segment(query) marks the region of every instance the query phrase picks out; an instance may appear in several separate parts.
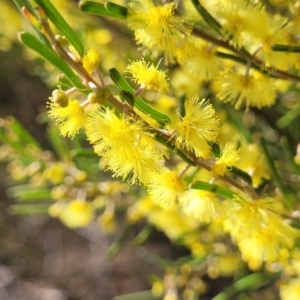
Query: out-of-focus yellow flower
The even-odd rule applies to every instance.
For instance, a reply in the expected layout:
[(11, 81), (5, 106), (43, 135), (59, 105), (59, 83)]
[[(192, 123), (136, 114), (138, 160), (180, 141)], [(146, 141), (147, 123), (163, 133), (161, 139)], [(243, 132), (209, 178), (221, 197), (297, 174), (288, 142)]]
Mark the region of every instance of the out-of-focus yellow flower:
[(88, 54), (84, 56), (82, 60), (83, 66), (90, 74), (97, 68), (99, 64), (101, 59), (99, 54), (95, 49), (91, 49), (86, 53)]
[(177, 201), (179, 196), (183, 194), (185, 190), (185, 186), (184, 182), (181, 177), (179, 177), (175, 172), (169, 171), (165, 171), (161, 173), (156, 173), (152, 175), (150, 180), (148, 183), (148, 193), (152, 197), (154, 202), (166, 210), (172, 210), (178, 208), (178, 203)]
[(194, 217), (201, 222), (208, 223), (223, 216), (223, 208), (221, 202), (216, 198), (215, 194), (206, 191), (196, 190), (192, 190), (188, 190), (181, 198), (181, 203), (182, 209), (185, 214), (190, 217)]
[(251, 41), (251, 34), (255, 34), (258, 30), (259, 24), (263, 21), (266, 16), (265, 11), (261, 5), (252, 1), (237, 0), (233, 2), (223, 1), (218, 1), (218, 16), (225, 36), (230, 37), (230, 42), (236, 47), (240, 47), (247, 44), (247, 42)]
[(58, 218), (67, 226), (71, 228), (85, 227), (91, 223), (93, 219), (94, 215), (94, 210), (92, 204), (81, 199), (78, 199), (71, 201), (65, 205), (60, 214), (58, 214)]
[(256, 144), (250, 144), (248, 145), (242, 146), (239, 152), (239, 155), (240, 159), (238, 163), (238, 167), (250, 175), (252, 179), (253, 187), (257, 187), (262, 183), (264, 179), (269, 179), (270, 177), (268, 167), (264, 158), (261, 153), (260, 149), (259, 148)]
[(281, 286), (280, 287), (280, 295), (282, 300), (296, 300), (300, 299), (300, 278), (295, 278), (297, 279), (291, 279), (288, 283)]
[(177, 52), (177, 59), (179, 63), (186, 72), (190, 75), (199, 80), (211, 80), (215, 76), (223, 62), (217, 57), (215, 55), (216, 48), (213, 45), (202, 40), (194, 37), (189, 37), (183, 47), (179, 48)]
[(261, 108), (266, 106), (270, 106), (275, 103), (276, 97), (276, 87), (274, 83), (274, 79), (263, 75), (258, 72), (252, 75), (250, 74), (242, 74), (238, 72), (231, 70), (227, 70), (219, 73), (214, 82), (214, 89), (215, 89), (217, 98), (226, 103), (229, 102), (233, 105), (235, 109), (239, 109), (245, 105), (247, 110), (250, 107), (254, 107)]
[(116, 223), (114, 213), (108, 210), (99, 216), (98, 221), (98, 222), (102, 227), (105, 231), (105, 232), (110, 233), (114, 232), (116, 228)]
[(292, 248), (296, 238), (300, 236), (300, 231), (284, 223), (280, 215), (286, 211), (282, 202), (279, 198), (273, 198), (267, 197), (267, 198), (250, 201), (236, 198), (235, 201), (224, 201), (224, 208), (225, 213), (224, 218), (224, 227), (235, 239), (242, 253), (242, 258), (249, 263), (249, 267), (253, 269), (259, 268), (263, 262), (272, 262), (280, 259), (281, 249), (290, 249)]
[[(163, 231), (170, 239), (175, 240), (182, 236), (186, 234), (194, 231), (198, 226), (199, 222), (193, 218), (185, 218), (179, 210), (167, 211), (163, 210), (160, 206), (156, 205), (151, 197), (145, 197), (134, 204), (131, 208), (129, 212), (129, 216), (132, 222), (134, 222), (142, 217), (142, 216), (148, 219), (149, 222), (154, 225), (159, 229)], [(169, 225), (172, 224), (172, 226)]]
[(47, 165), (45, 171), (44, 169), (43, 175), (44, 179), (49, 180), (47, 181), (54, 183), (52, 184), (57, 184), (63, 182), (65, 175), (66, 171), (66, 167), (62, 162), (58, 162), (56, 163), (52, 163)]
[(159, 297), (163, 294), (164, 290), (164, 286), (162, 281), (160, 281), (156, 280), (152, 285), (152, 292), (153, 296), (158, 297)]
[(238, 252), (234, 252), (236, 253), (230, 253), (222, 255), (217, 256), (216, 266), (217, 265), (220, 276), (229, 277), (237, 275), (238, 273), (242, 271), (243, 267), (245, 267), (245, 263), (242, 260)]

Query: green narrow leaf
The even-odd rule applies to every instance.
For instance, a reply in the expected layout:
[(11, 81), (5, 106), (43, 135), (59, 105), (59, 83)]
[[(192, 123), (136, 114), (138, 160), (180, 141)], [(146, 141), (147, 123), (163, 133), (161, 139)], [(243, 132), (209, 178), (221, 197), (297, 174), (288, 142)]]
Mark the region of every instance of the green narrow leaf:
[(13, 132), (17, 135), (24, 144), (30, 144), (35, 146), (36, 148), (41, 149), (40, 145), (38, 143), (35, 138), (32, 137), (30, 133), (26, 130), (20, 122), (15, 119), (13, 119), (10, 123), (10, 127)]
[(7, 208), (7, 212), (10, 214), (14, 215), (18, 214), (19, 215), (23, 215), (42, 214), (47, 214), (50, 206), (50, 204), (19, 204), (17, 205), (12, 205)]
[(128, 12), (126, 7), (121, 6), (117, 4), (111, 2), (107, 2), (106, 5), (106, 9), (114, 14), (120, 18), (125, 20), (127, 17)]
[(152, 290), (145, 290), (147, 291), (142, 291), (128, 294), (117, 296), (112, 299), (113, 300), (160, 300), (164, 299), (162, 297), (158, 297), (158, 298), (153, 295)]
[(300, 165), (297, 164), (294, 159), (294, 155), (293, 150), (286, 136), (282, 136), (280, 139), (280, 143), (282, 147), (284, 156), (290, 169), (297, 174), (299, 173), (300, 175)]
[(75, 73), (73, 71), (66, 62), (59, 57), (50, 49), (40, 41), (34, 36), (31, 34), (27, 32), (20, 32), (18, 36), (19, 36), (19, 40), (26, 46), (33, 50), (39, 54), (45, 59), (64, 73), (77, 88), (82, 90), (86, 88)]
[(266, 285), (272, 281), (277, 279), (280, 275), (280, 273), (275, 273), (268, 274), (260, 272), (261, 273), (257, 272), (258, 273), (253, 273), (244, 277), (233, 284), (220, 293), (211, 300), (229, 300), (233, 299), (235, 295), (239, 293), (247, 290), (254, 289), (256, 290), (265, 285)]
[(94, 149), (75, 149), (71, 150), (71, 156), (74, 157), (98, 157), (96, 153), (92, 150)]
[[(219, 51), (216, 51), (215, 54), (218, 58), (219, 57), (223, 59), (226, 59), (234, 61), (244, 65), (247, 66), (248, 61), (244, 59), (236, 56), (232, 54)], [(252, 64), (251, 67), (252, 68), (258, 71), (263, 74), (267, 75), (271, 77), (275, 77), (274, 76), (270, 74), (265, 70), (259, 66)], [(244, 49), (240, 49), (240, 51), (245, 53), (245, 54), (249, 56), (249, 55)]]
[(271, 172), (271, 176), (281, 192), (285, 201), (286, 206), (291, 209), (293, 208), (293, 202), (287, 190), (287, 189), (282, 182), (277, 170), (277, 169), (274, 164), (274, 160), (271, 156), (267, 148), (267, 145), (265, 140), (262, 136), (260, 142), (260, 144), (262, 149), (267, 163), (270, 171)]
[(161, 137), (157, 135), (153, 138), (158, 142), (174, 152), (175, 153), (184, 161), (187, 163), (192, 166), (196, 166), (196, 163), (194, 162), (182, 152), (169, 142), (164, 139)]
[(70, 81), (68, 77), (63, 74), (59, 74), (57, 77), (57, 79), (58, 85), (62, 85), (60, 86), (67, 88), (65, 89), (69, 89), (73, 87), (73, 85), (71, 81)]
[(215, 193), (221, 196), (223, 196), (227, 198), (233, 199), (236, 194), (230, 190), (226, 188), (213, 184), (212, 184), (205, 182), (199, 181), (195, 181), (189, 186), (193, 189), (196, 189), (208, 191)]
[[(166, 124), (171, 123), (171, 118), (170, 120), (169, 116), (154, 109), (148, 105), (139, 97), (135, 97), (135, 107), (136, 107), (141, 111), (146, 114), (149, 115), (160, 123), (162, 124)], [(114, 83), (118, 86), (120, 90), (123, 90), (128, 92), (134, 94), (134, 90), (133, 89), (128, 83), (123, 76), (119, 73), (117, 69), (113, 68), (108, 71), (110, 72), (109, 73), (110, 77)]]
[(222, 27), (220, 23), (201, 5), (198, 0), (191, 0), (191, 1), (198, 12), (206, 22), (209, 25), (214, 29), (220, 34), (222, 35), (221, 31)]
[(123, 245), (127, 240), (129, 236), (132, 232), (133, 228), (133, 224), (127, 224), (120, 235), (117, 238), (111, 245), (108, 250), (108, 255), (110, 259), (117, 255)]
[(287, 126), (297, 118), (299, 117), (299, 108), (297, 109), (290, 110), (285, 114), (276, 122), (276, 126), (279, 128), (283, 128)]
[(7, 196), (15, 198), (20, 201), (31, 201), (36, 200), (34, 201), (47, 200), (52, 200), (51, 193), (50, 189), (44, 188), (36, 188), (30, 185), (22, 185), (20, 186), (12, 187), (7, 190)]
[(32, 10), (32, 8), (30, 4), (29, 5), (28, 1), (24, 0), (13, 0), (13, 1), (18, 8), (22, 11), (23, 6), (24, 7), (29, 10), (33, 15), (34, 12)]
[(66, 157), (70, 157), (70, 150), (66, 142), (60, 134), (60, 132), (57, 126), (52, 126), (47, 129), (47, 134), (54, 150), (57, 155), (62, 158)]
[(139, 246), (143, 244), (150, 236), (154, 229), (153, 225), (149, 224), (146, 224), (145, 226), (134, 239), (132, 243), (136, 246)]
[(26, 150), (23, 145), (18, 142), (15, 141), (7, 137), (7, 136), (4, 129), (2, 128), (0, 128), (0, 141), (4, 144), (10, 145), (11, 147), (17, 151), (26, 155)]
[[(121, 19), (125, 19), (127, 15), (127, 9), (124, 7), (120, 7), (116, 4), (112, 5), (112, 3), (106, 5), (106, 6), (103, 4), (90, 1), (86, 1), (79, 3), (79, 6), (82, 11), (92, 14), (100, 16), (116, 18)], [(125, 11), (126, 9), (126, 15), (124, 18)], [(107, 8), (109, 6), (110, 10)]]
[(135, 102), (133, 94), (127, 91), (121, 90), (120, 93), (120, 97), (132, 107), (133, 107)]
[(300, 52), (300, 47), (298, 46), (291, 46), (285, 45), (275, 44), (271, 46), (272, 51), (281, 52), (298, 53)]
[(252, 180), (251, 176), (247, 173), (237, 168), (233, 167), (232, 167), (230, 171), (232, 173), (236, 175), (251, 185), (252, 185)]
[(84, 48), (81, 42), (78, 37), (78, 36), (68, 24), (49, 0), (35, 0), (35, 1), (45, 12), (47, 16), (52, 22), (66, 37), (74, 47), (82, 58), (83, 54), (84, 56)]

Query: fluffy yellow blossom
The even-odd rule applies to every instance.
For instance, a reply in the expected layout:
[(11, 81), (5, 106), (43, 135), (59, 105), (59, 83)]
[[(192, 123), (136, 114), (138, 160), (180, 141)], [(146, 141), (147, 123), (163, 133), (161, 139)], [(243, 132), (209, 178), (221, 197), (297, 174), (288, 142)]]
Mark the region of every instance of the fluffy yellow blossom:
[(223, 208), (221, 202), (216, 198), (215, 194), (210, 192), (192, 189), (187, 191), (186, 193), (181, 199), (182, 210), (187, 216), (195, 218), (201, 222), (208, 223), (223, 216)]
[(215, 78), (214, 87), (216, 94), (217, 98), (226, 103), (229, 102), (233, 105), (236, 110), (245, 105), (247, 109), (250, 107), (255, 107), (260, 108), (273, 105), (276, 99), (276, 87), (272, 79), (259, 73), (256, 73), (252, 75), (248, 74), (241, 74), (238, 72), (231, 70), (227, 70), (223, 72), (220, 72), (216, 79)]
[(101, 59), (99, 54), (95, 49), (91, 49), (86, 53), (88, 54), (84, 56), (82, 60), (83, 67), (91, 74), (98, 66), (100, 62)]
[(300, 232), (285, 223), (280, 214), (285, 213), (285, 209), (281, 199), (277, 198), (266, 197), (266, 198), (251, 201), (238, 198), (229, 201), (225, 201), (223, 205), (225, 213), (224, 218), (224, 229), (230, 233), (235, 239), (240, 249), (243, 259), (248, 262), (251, 268), (258, 268), (264, 262), (272, 262), (279, 259), (282, 249), (291, 249)]
[(263, 156), (262, 155), (260, 150), (257, 145), (253, 144), (249, 144), (251, 145), (242, 146), (239, 152), (239, 155), (240, 159), (238, 165), (240, 169), (241, 169), (250, 175), (252, 179), (253, 187), (257, 187), (262, 183), (264, 179), (269, 179), (270, 177), (268, 167)]
[(143, 88), (154, 91), (163, 92), (167, 90), (169, 85), (167, 76), (165, 71), (158, 70), (154, 65), (142, 59), (138, 61), (134, 62), (127, 66), (126, 71), (132, 75), (132, 80), (138, 84)]
[(255, 33), (259, 27), (258, 24), (260, 24), (264, 18), (265, 15), (262, 6), (258, 3), (254, 4), (253, 2), (245, 0), (235, 0), (234, 2), (222, 1), (218, 1), (217, 15), (220, 22), (222, 26), (222, 30), (227, 37), (234, 46), (239, 47), (244, 45), (248, 43), (251, 33)]
[(215, 111), (212, 105), (210, 104), (204, 98), (200, 101), (198, 96), (196, 96), (187, 100), (184, 105), (185, 109), (185, 115), (183, 116), (178, 115), (174, 122), (170, 125), (170, 129), (174, 130), (174, 135), (176, 139), (176, 146), (179, 147), (183, 146), (190, 150), (194, 150), (196, 155), (200, 157), (209, 158), (211, 148), (210, 143), (216, 143), (219, 132), (219, 120), (215, 115)]
[(239, 159), (238, 153), (239, 152), (234, 149), (234, 145), (229, 143), (227, 143), (223, 149), (221, 157), (215, 161), (212, 167), (212, 172), (215, 177), (222, 176), (223, 176), (226, 171), (228, 167), (232, 167), (236, 165)]
[(238, 198), (233, 199), (235, 200), (227, 200), (223, 202), (223, 206), (226, 213), (224, 220), (224, 229), (229, 232), (235, 237), (242, 233), (246, 235), (260, 228), (270, 220), (270, 218), (276, 219), (280, 218), (280, 214), (285, 213), (285, 208), (281, 199), (279, 198), (266, 197), (266, 198), (251, 201)]
[(300, 278), (297, 278), (290, 280), (290, 282), (281, 286), (280, 287), (280, 295), (282, 300), (296, 300), (300, 299)]
[(126, 116), (118, 118), (113, 111), (107, 110), (92, 111), (87, 119), (86, 132), (89, 141), (94, 145), (94, 149), (96, 153), (104, 158), (107, 164), (108, 168), (114, 172), (114, 176), (119, 176), (124, 179), (126, 179), (131, 183), (147, 183), (150, 175), (152, 173), (161, 171), (162, 165), (162, 155), (151, 136), (145, 129), (144, 125), (139, 121), (132, 122), (132, 119)]
[(154, 202), (161, 207), (166, 210), (172, 210), (178, 208), (178, 197), (184, 193), (185, 189), (185, 185), (181, 177), (180, 177), (174, 172), (168, 170), (163, 172), (152, 175), (150, 180), (148, 183), (148, 192), (151, 196)]
[(177, 55), (177, 59), (179, 63), (186, 72), (199, 80), (211, 80), (215, 76), (219, 69), (222, 64), (222, 62), (219, 58), (215, 56), (216, 47), (213, 45), (202, 40), (194, 37), (189, 37), (183, 47), (178, 48)]
[(258, 230), (254, 230), (248, 235), (242, 234), (237, 238), (237, 242), (239, 247), (242, 254), (242, 258), (246, 261), (250, 262), (250, 265), (259, 265), (263, 262), (271, 262), (278, 261), (280, 257), (280, 253), (281, 249), (290, 249), (293, 247), (296, 237), (299, 237), (299, 233), (294, 229), (288, 225), (283, 223), (281, 219), (270, 218), (267, 222), (267, 224), (261, 226)]
[(58, 218), (67, 226), (71, 228), (84, 227), (88, 225), (93, 219), (94, 215), (94, 211), (93, 207), (90, 203), (85, 201), (81, 199), (76, 199), (66, 204), (66, 205), (58, 215)]
[(59, 128), (61, 133), (63, 136), (74, 137), (85, 124), (86, 118), (83, 107), (79, 103), (77, 100), (69, 100), (68, 106), (64, 107), (52, 102), (48, 102), (48, 113), (49, 117), (55, 120)]
[(134, 0), (129, 4), (128, 13), (128, 26), (134, 31), (136, 42), (150, 49), (154, 54), (158, 54), (164, 51), (167, 62), (173, 63), (177, 48), (182, 46), (186, 38), (191, 32), (191, 28), (190, 24), (180, 17), (175, 15), (174, 11), (177, 6), (173, 3), (169, 3), (162, 6), (155, 6), (152, 0)]
[(290, 53), (283, 53), (272, 51), (272, 45), (277, 44), (289, 44), (289, 40), (291, 35), (292, 35), (293, 29), (291, 22), (287, 19), (279, 15), (275, 15), (271, 16), (266, 13), (263, 19), (257, 27), (255, 34), (252, 34), (252, 47), (251, 51), (256, 53), (256, 57), (263, 60), (266, 64), (266, 66), (273, 66), (285, 70), (289, 68), (297, 58), (297, 55)]
[(195, 229), (199, 227), (199, 222), (193, 218), (187, 218), (183, 216), (180, 210), (167, 211), (162, 208), (155, 203), (151, 197), (145, 197), (136, 202), (129, 210), (129, 217), (131, 222), (135, 222), (142, 217), (148, 218), (149, 223), (154, 225), (159, 229), (163, 231), (169, 238), (174, 240), (188, 233), (194, 232)]
[(194, 78), (194, 80), (191, 80), (191, 78), (189, 74), (181, 69), (177, 69), (172, 73), (171, 82), (172, 89), (174, 90), (175, 95), (180, 96), (185, 96), (185, 98), (189, 98), (194, 96), (195, 95), (199, 92), (199, 86), (201, 85), (201, 81), (197, 78)]

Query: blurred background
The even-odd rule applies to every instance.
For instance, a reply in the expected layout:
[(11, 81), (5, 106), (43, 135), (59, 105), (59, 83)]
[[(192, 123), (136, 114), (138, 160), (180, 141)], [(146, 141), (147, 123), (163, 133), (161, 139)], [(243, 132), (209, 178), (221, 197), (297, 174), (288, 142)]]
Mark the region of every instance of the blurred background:
[[(92, 300), (101, 299), (111, 299), (118, 295), (150, 289), (144, 270), (153, 267), (142, 258), (144, 250), (140, 249), (140, 254), (129, 244), (122, 248), (122, 252), (111, 261), (108, 257), (107, 252), (109, 244), (118, 236), (118, 231), (113, 235), (108, 236), (95, 224), (91, 224), (88, 228), (80, 230), (73, 230), (69, 229), (59, 221), (44, 215), (11, 215), (7, 209), (14, 203), (14, 199), (7, 197), (6, 189), (13, 184), (6, 171), (6, 164), (1, 163), (0, 168), (0, 274), (0, 300), (49, 300), (80, 299)], [(33, 135), (46, 150), (51, 148), (45, 134), (45, 125), (37, 122), (36, 118), (38, 114), (45, 110), (45, 104), (51, 92), (42, 79), (43, 75), (44, 62), (30, 58), (28, 52), (17, 42), (17, 31), (28, 25), (14, 5), (12, 1), (1, 0), (0, 7), (0, 117), (14, 116)], [(149, 245), (159, 254), (171, 255), (167, 245), (153, 242)]]

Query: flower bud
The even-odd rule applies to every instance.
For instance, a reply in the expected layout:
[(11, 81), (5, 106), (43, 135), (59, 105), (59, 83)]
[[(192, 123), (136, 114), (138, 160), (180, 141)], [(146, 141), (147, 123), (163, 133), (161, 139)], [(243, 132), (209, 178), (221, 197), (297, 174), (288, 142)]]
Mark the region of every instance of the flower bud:
[(61, 45), (63, 47), (67, 47), (69, 46), (69, 42), (67, 38), (64, 36), (60, 35), (56, 35), (55, 38)]
[(108, 98), (111, 94), (111, 93), (108, 87), (97, 87), (88, 95), (88, 99), (91, 104), (102, 104), (106, 102)]
[(68, 105), (68, 98), (64, 90), (57, 89), (53, 91), (52, 96), (52, 101), (62, 107), (67, 107)]

